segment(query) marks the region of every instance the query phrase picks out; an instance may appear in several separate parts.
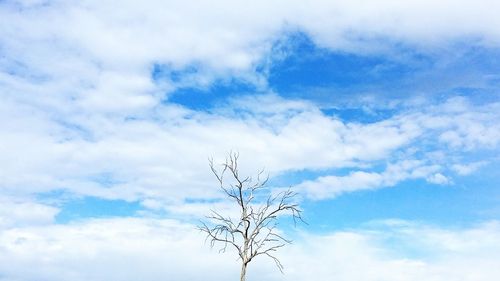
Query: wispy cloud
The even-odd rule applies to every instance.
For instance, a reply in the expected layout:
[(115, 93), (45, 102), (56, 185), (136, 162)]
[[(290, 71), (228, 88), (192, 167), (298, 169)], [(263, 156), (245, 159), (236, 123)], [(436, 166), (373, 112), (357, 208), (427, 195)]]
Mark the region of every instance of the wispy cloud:
[(308, 196), (315, 199), (323, 199), (332, 198), (343, 193), (356, 191), (360, 190), (375, 189), (387, 187), (392, 187), (401, 182), (406, 180), (417, 179), (424, 179), (431, 183), (440, 184), (445, 184), (449, 182), (447, 178), (439, 172), (442, 168), (437, 165), (433, 165), (417, 160), (406, 160), (396, 163), (387, 165), (386, 170), (380, 173), (376, 172), (354, 171), (345, 176), (323, 176), (313, 180), (303, 182), (295, 187), (303, 191)]
[[(95, 115), (84, 115), (62, 120), (44, 110), (4, 101), (3, 119), (12, 121), (3, 125), (2, 182), (6, 189), (16, 194), (33, 194), (62, 189), (78, 194), (95, 196), (112, 199), (143, 200), (155, 197), (172, 200), (217, 196), (216, 189), (208, 189), (212, 178), (208, 171), (206, 159), (210, 156), (222, 157), (230, 148), (240, 151), (246, 162), (246, 172), (250, 174), (264, 167), (273, 175), (300, 170), (317, 170), (346, 167), (363, 168), (347, 177), (332, 176), (318, 179), (322, 187), (313, 189), (328, 194), (343, 185), (343, 191), (391, 186), (403, 179), (423, 178), (435, 183), (451, 182), (440, 167), (458, 169), (460, 162), (448, 163), (447, 158), (461, 156), (464, 151), (496, 150), (500, 141), (496, 105), (474, 106), (461, 99), (460, 103), (450, 100), (440, 105), (425, 108), (421, 106), (395, 115), (385, 120), (368, 124), (349, 122), (322, 113), (317, 106), (300, 100), (290, 101), (273, 95), (239, 99), (211, 112), (197, 112), (170, 105), (159, 105), (151, 113), (128, 119)], [(402, 163), (424, 163), (401, 169), (403, 176), (396, 176), (392, 171)], [(381, 174), (369, 166), (387, 163), (386, 172)], [(418, 173), (414, 170), (425, 166), (431, 167), (428, 173)], [(434, 153), (442, 156), (427, 159)], [(454, 139), (442, 137), (454, 134)]]
[(460, 164), (456, 164), (452, 165), (452, 169), (458, 174), (463, 176), (468, 175), (474, 172), (480, 168), (488, 163), (481, 161), (479, 162), (468, 163)]

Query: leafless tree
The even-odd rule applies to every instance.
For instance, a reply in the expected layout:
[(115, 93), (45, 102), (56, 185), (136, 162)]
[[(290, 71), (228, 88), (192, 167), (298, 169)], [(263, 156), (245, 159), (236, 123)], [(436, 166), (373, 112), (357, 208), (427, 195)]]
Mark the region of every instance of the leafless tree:
[(210, 160), (210, 168), (217, 179), (223, 192), (230, 200), (238, 205), (239, 217), (235, 218), (229, 215), (225, 216), (214, 210), (207, 217), (208, 221), (201, 224), (198, 228), (206, 234), (212, 248), (216, 243), (221, 245), (220, 252), (225, 252), (228, 247), (233, 247), (237, 252), (241, 261), (241, 268), (240, 281), (245, 281), (248, 264), (258, 256), (266, 256), (274, 261), (279, 270), (283, 273), (283, 266), (280, 261), (275, 255), (275, 251), (292, 242), (283, 237), (277, 229), (277, 220), (279, 215), (287, 214), (292, 216), (294, 222), (302, 221), (300, 206), (292, 201), (297, 194), (288, 189), (274, 195), (265, 188), (269, 176), (262, 178), (263, 171), (259, 172), (255, 180), (250, 177), (243, 177), (239, 174), (238, 161), (238, 153), (230, 153), (220, 170), (216, 168), (212, 160)]

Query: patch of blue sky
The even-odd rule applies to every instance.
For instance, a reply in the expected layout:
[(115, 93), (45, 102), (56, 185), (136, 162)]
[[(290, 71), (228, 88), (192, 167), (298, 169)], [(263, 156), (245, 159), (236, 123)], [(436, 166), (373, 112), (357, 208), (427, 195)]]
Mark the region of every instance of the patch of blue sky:
[(270, 69), (269, 82), (272, 88), (285, 97), (296, 97), (314, 101), (324, 108), (337, 105), (337, 99), (355, 99), (367, 94), (376, 94), (385, 95), (398, 91), (402, 84), (420, 69), (431, 68), (434, 62), (431, 57), (406, 50), (407, 54), (404, 60), (386, 55), (366, 54), (358, 54), (328, 50), (318, 47), (306, 36), (298, 36), (292, 40), (289, 55), (280, 61), (276, 61)]
[[(300, 90), (306, 88), (319, 88), (326, 87), (334, 89), (341, 89), (345, 88), (354, 89), (360, 89), (369, 85), (377, 85), (389, 83), (387, 77), (392, 77), (392, 79), (399, 80), (414, 70), (415, 66), (411, 64), (394, 61), (384, 56), (376, 55), (359, 55), (351, 53), (330, 51), (316, 46), (307, 36), (298, 36), (291, 40), (292, 44), (289, 55), (282, 60), (274, 63), (270, 70), (269, 81), (271, 86), (281, 93), (288, 93), (296, 95), (301, 95)], [(429, 63), (428, 59), (420, 58), (421, 62)]]
[(196, 88), (188, 87), (179, 89), (170, 94), (168, 98), (168, 102), (178, 104), (191, 109), (201, 111), (209, 111), (216, 107), (225, 104), (229, 98), (232, 98), (255, 94), (256, 89), (253, 85), (240, 81), (229, 81), (231, 82), (223, 81), (217, 81), (215, 82), (207, 88)]
[(416, 50), (404, 50), (408, 55), (402, 57), (387, 55), (358, 55), (324, 50), (318, 48), (308, 40), (299, 40), (296, 47), (286, 59), (275, 64), (270, 72), (270, 85), (282, 95), (295, 97), (315, 101), (321, 108), (328, 108), (332, 107), (342, 110), (357, 107), (387, 108), (396, 99), (404, 100), (417, 96), (424, 96), (434, 102), (440, 102), (456, 95), (472, 95), (472, 99), (480, 100), (485, 99), (498, 99), (498, 74), (500, 70), (500, 50), (495, 49), (479, 48), (472, 44), (468, 45), (464, 43), (451, 46), (445, 50), (433, 53), (420, 53)]
[(255, 94), (256, 90), (255, 86), (243, 80), (233, 79), (226, 80), (220, 79), (214, 81), (208, 85), (199, 85), (190, 83), (199, 74), (200, 70), (198, 66), (194, 65), (181, 69), (174, 69), (169, 65), (154, 64), (151, 75), (154, 82), (160, 84), (166, 81), (174, 84), (177, 89), (173, 92), (169, 94), (165, 101), (171, 103), (178, 104), (190, 109), (202, 111), (207, 111), (225, 102), (228, 98), (245, 95)]
[(77, 220), (92, 218), (128, 217), (138, 216), (138, 214), (143, 208), (139, 202), (130, 202), (123, 200), (110, 200), (94, 197), (84, 197), (82, 198), (74, 198), (64, 202), (59, 206), (61, 210), (56, 217), (56, 222), (62, 224)]
[[(499, 100), (498, 84), (500, 69), (500, 63), (494, 63), (500, 59), (500, 50), (481, 48), (464, 43), (453, 46), (446, 50), (435, 53), (424, 53), (409, 49), (400, 50), (406, 55), (393, 56), (386, 54), (374, 54), (366, 55), (327, 50), (316, 46), (306, 35), (299, 33), (291, 35), (285, 51), (286, 55), (273, 60), (267, 67), (257, 67), (257, 71), (267, 71), (269, 87), (276, 93), (285, 98), (296, 98), (312, 101), (328, 115), (336, 116), (345, 121), (366, 123), (375, 122), (386, 119), (395, 114), (404, 107), (404, 101), (417, 96), (425, 96), (430, 102), (439, 103), (455, 96), (465, 96), (478, 103)], [(258, 93), (258, 89), (252, 84), (237, 78), (226, 80), (218, 80), (207, 86), (191, 85), (183, 81), (189, 81), (190, 77), (198, 75), (201, 70), (195, 65), (179, 70), (173, 70), (169, 66), (155, 65), (152, 71), (152, 78), (159, 83), (167, 79), (180, 87), (168, 96), (168, 102), (176, 103), (195, 110), (208, 110), (225, 103), (228, 99)]]
[[(57, 223), (67, 223), (76, 220), (91, 218), (128, 217), (137, 215), (143, 208), (138, 201), (130, 202), (125, 200), (113, 199), (107, 199), (90, 196), (81, 196), (61, 189), (47, 193), (42, 193), (37, 195), (37, 200), (46, 204), (57, 206), (60, 210), (55, 219)], [(120, 183), (111, 173), (103, 172), (90, 177), (87, 179), (97, 183), (104, 188), (108, 188)]]
[(63, 224), (77, 220), (81, 220), (89, 218), (131, 217), (139, 215), (138, 213), (144, 209), (140, 204), (140, 202), (130, 202), (123, 200), (114, 200), (101, 198), (90, 196), (80, 196), (64, 190), (56, 190), (51, 192), (41, 193), (36, 196), (36, 201), (46, 204), (58, 207), (60, 211), (55, 218), (56, 223)]
[(307, 200), (302, 203), (310, 229), (316, 232), (323, 232), (327, 233), (331, 231), (358, 227), (368, 221), (395, 219), (414, 221), (421, 221), (432, 224), (454, 227), (461, 227), (468, 226), (485, 221), (498, 219), (500, 212), (498, 206), (500, 202), (500, 192), (497, 181), (499, 174), (497, 164), (481, 170), (475, 174), (461, 177), (452, 185), (437, 185), (421, 180), (406, 180), (393, 187), (380, 188), (375, 190), (363, 190), (341, 194), (332, 199), (315, 201)]
[[(499, 219), (500, 211), (497, 207), (500, 202), (500, 193), (496, 182), (499, 175), (499, 163), (494, 163), (469, 175), (460, 176), (455, 174), (449, 169), (444, 173), (451, 178), (453, 184), (438, 185), (427, 182), (423, 179), (403, 181), (392, 187), (383, 186), (376, 189), (369, 189), (343, 193), (332, 199), (316, 200), (306, 200), (302, 203), (310, 229), (315, 232), (328, 232), (341, 229), (355, 228), (368, 221), (378, 220), (397, 219), (426, 222), (450, 226), (467, 226), (481, 221)], [(304, 180), (313, 180), (319, 176), (332, 175), (340, 176), (348, 174), (352, 169), (345, 168), (340, 170), (318, 172), (304, 171), (286, 174), (272, 180), (271, 184), (288, 182), (291, 186)], [(360, 169), (370, 172), (380, 172), (384, 165), (378, 165), (372, 169)]]
[(346, 122), (365, 123), (363, 124), (374, 123), (379, 122), (387, 119), (393, 116), (399, 112), (398, 110), (394, 109), (389, 109), (385, 108), (375, 109), (359, 107), (347, 108), (335, 107), (330, 108), (321, 108), (322, 113), (328, 116), (333, 116), (338, 118)]

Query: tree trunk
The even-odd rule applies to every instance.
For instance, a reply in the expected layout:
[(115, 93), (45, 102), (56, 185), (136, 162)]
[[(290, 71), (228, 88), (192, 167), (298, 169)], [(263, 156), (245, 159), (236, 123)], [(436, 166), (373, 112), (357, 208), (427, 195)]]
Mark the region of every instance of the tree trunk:
[(240, 277), (240, 281), (245, 281), (246, 279), (246, 271), (247, 265), (244, 263), (242, 263), (242, 265)]

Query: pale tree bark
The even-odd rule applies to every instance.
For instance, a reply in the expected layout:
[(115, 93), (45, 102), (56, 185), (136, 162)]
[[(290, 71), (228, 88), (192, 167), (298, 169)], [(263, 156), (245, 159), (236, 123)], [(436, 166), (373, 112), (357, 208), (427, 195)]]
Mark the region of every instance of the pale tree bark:
[(206, 234), (212, 248), (218, 242), (222, 247), (219, 252), (225, 252), (228, 246), (235, 249), (242, 263), (240, 275), (240, 281), (246, 281), (247, 266), (256, 256), (266, 256), (274, 261), (279, 270), (283, 273), (283, 266), (279, 259), (275, 256), (275, 252), (291, 242), (283, 237), (277, 230), (277, 218), (281, 215), (291, 215), (295, 224), (298, 220), (303, 222), (298, 204), (293, 200), (297, 194), (288, 189), (274, 194), (265, 188), (269, 177), (262, 178), (263, 171), (259, 172), (256, 179), (240, 176), (238, 165), (238, 153), (230, 153), (225, 162), (221, 164), (221, 169), (217, 170), (212, 160), (210, 160), (210, 168), (217, 179), (222, 190), (227, 197), (238, 206), (239, 212), (238, 218), (232, 218), (228, 216), (224, 216), (213, 209), (207, 217), (208, 221), (201, 224), (198, 228)]
[(246, 279), (246, 271), (247, 265), (244, 263), (242, 263), (242, 266), (240, 274), (240, 281), (245, 281)]

